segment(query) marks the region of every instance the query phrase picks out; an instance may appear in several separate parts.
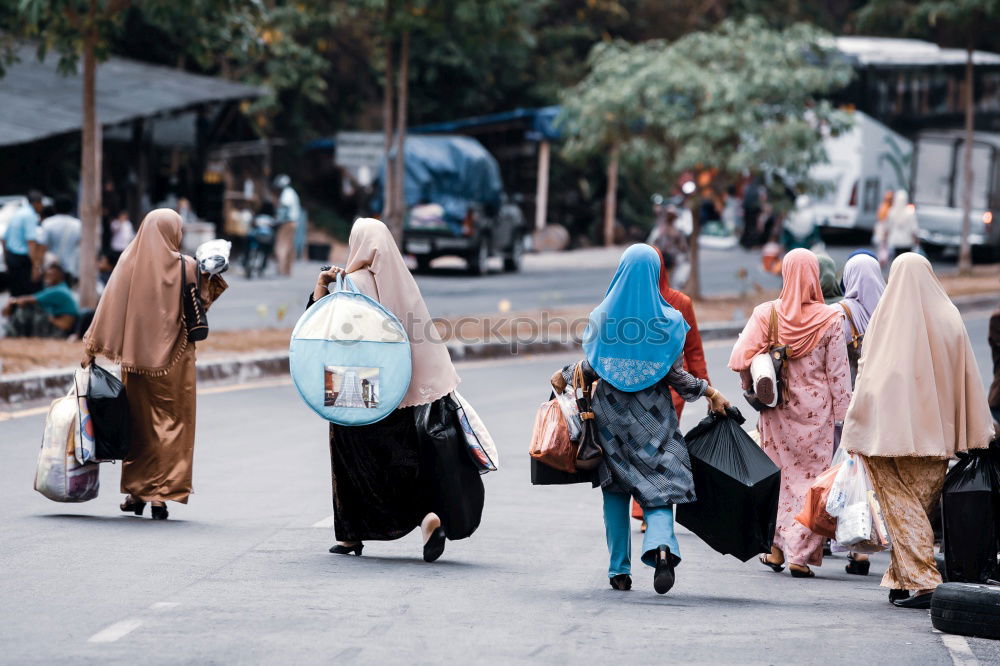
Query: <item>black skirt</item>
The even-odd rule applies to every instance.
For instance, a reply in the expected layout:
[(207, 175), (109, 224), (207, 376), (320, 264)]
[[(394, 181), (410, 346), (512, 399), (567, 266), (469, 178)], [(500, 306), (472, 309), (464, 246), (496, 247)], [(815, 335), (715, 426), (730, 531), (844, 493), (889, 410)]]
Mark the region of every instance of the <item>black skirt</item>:
[(398, 409), (381, 421), (367, 426), (340, 426), (331, 424), (330, 443), (335, 534), (338, 541), (391, 540), (401, 538), (417, 527), (429, 512), (439, 514), (448, 539), (466, 538), (478, 527), (483, 507), (484, 496), (481, 478), (455, 428), (442, 399), (430, 405)]

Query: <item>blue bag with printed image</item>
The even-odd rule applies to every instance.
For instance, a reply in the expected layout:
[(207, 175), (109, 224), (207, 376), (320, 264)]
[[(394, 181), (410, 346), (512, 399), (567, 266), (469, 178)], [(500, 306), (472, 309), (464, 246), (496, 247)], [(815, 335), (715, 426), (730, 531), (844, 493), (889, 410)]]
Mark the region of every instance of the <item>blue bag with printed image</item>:
[(345, 280), (338, 275), (335, 290), (312, 305), (299, 319), (292, 331), (289, 362), (292, 379), (302, 399), (321, 417), (338, 425), (356, 426), (374, 423), (388, 416), (401, 402), (409, 387), (412, 371), (410, 344), (405, 330), (396, 316), (376, 301), (358, 291), (349, 277)]

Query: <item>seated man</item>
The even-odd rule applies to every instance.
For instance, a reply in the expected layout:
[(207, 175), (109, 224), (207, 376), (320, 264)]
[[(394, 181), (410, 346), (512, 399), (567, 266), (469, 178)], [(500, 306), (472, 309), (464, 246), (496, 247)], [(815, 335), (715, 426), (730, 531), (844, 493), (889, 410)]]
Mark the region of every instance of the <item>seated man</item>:
[(9, 337), (66, 338), (74, 331), (79, 314), (79, 309), (74, 296), (66, 283), (65, 273), (59, 264), (53, 263), (48, 266), (43, 275), (44, 288), (32, 295), (10, 298), (3, 310), (3, 315), (8, 318), (4, 333)]

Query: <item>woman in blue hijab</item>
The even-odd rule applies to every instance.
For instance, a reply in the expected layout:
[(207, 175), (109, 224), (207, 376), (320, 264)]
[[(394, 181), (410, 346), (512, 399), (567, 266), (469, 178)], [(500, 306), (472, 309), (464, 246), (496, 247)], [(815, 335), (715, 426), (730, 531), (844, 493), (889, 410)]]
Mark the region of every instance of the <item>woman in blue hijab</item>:
[[(592, 399), (598, 441), (605, 451), (593, 484), (603, 489), (604, 516), (610, 559), (608, 574), (612, 588), (623, 590), (631, 589), (629, 501), (633, 496), (645, 512), (647, 527), (644, 537), (642, 562), (655, 568), (654, 589), (662, 595), (675, 583), (674, 567), (681, 561), (674, 531), (672, 504), (691, 502), (695, 497), (690, 461), (671, 400), (671, 387), (689, 403), (705, 395), (714, 411), (723, 411), (729, 404), (720, 392), (684, 370), (681, 354), (688, 327), (680, 313), (663, 300), (658, 287), (661, 262), (657, 253), (650, 245), (637, 244), (625, 251), (602, 303), (591, 313), (583, 344), (586, 359), (581, 362), (585, 382), (597, 382)], [(571, 381), (576, 365), (568, 366), (551, 378), (555, 390), (562, 391)]]

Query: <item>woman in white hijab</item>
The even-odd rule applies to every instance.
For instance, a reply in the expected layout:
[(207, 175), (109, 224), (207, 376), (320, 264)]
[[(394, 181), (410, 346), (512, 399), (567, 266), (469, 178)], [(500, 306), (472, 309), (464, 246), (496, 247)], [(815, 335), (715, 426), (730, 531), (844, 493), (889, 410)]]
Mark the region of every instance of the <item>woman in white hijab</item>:
[(878, 239), (879, 245), (887, 248), (889, 260), (891, 260), (905, 252), (909, 252), (919, 244), (919, 228), (915, 208), (909, 204), (907, 191), (901, 189), (896, 191), (883, 228), (883, 237)]
[[(442, 554), (446, 538), (465, 538), (478, 526), (483, 504), (482, 483), (474, 466), (462, 466), (459, 461), (445, 460), (423, 439), (415, 420), (417, 410), (450, 394), (460, 382), (447, 349), (440, 338), (413, 277), (408, 270), (388, 228), (379, 220), (364, 218), (354, 222), (349, 241), (349, 256), (345, 268), (333, 267), (320, 273), (309, 306), (329, 293), (329, 286), (339, 273), (348, 275), (359, 292), (379, 302), (396, 316), (406, 329), (411, 346), (412, 374), (410, 386), (398, 408), (384, 420), (365, 426), (330, 425), (330, 440), (336, 544), (330, 553), (361, 555), (364, 540), (396, 540), (420, 525), (423, 535), (425, 561), (434, 561)], [(442, 503), (442, 497), (456, 498), (456, 485), (467, 494), (458, 498), (463, 507), (454, 513)], [(442, 468), (451, 474), (449, 492), (439, 491)], [(463, 527), (448, 523), (448, 516), (462, 513)]]
[(889, 600), (899, 607), (929, 608), (934, 589), (943, 581), (935, 566), (933, 530), (927, 515), (940, 493), (949, 461), (957, 452), (988, 447), (994, 428), (984, 389), (964, 322), (924, 257), (907, 252), (894, 260), (886, 289), (868, 325), (855, 391), (845, 421), (841, 445), (848, 451), (863, 455), (885, 517), (892, 542), (891, 563), (880, 584), (890, 589)]

